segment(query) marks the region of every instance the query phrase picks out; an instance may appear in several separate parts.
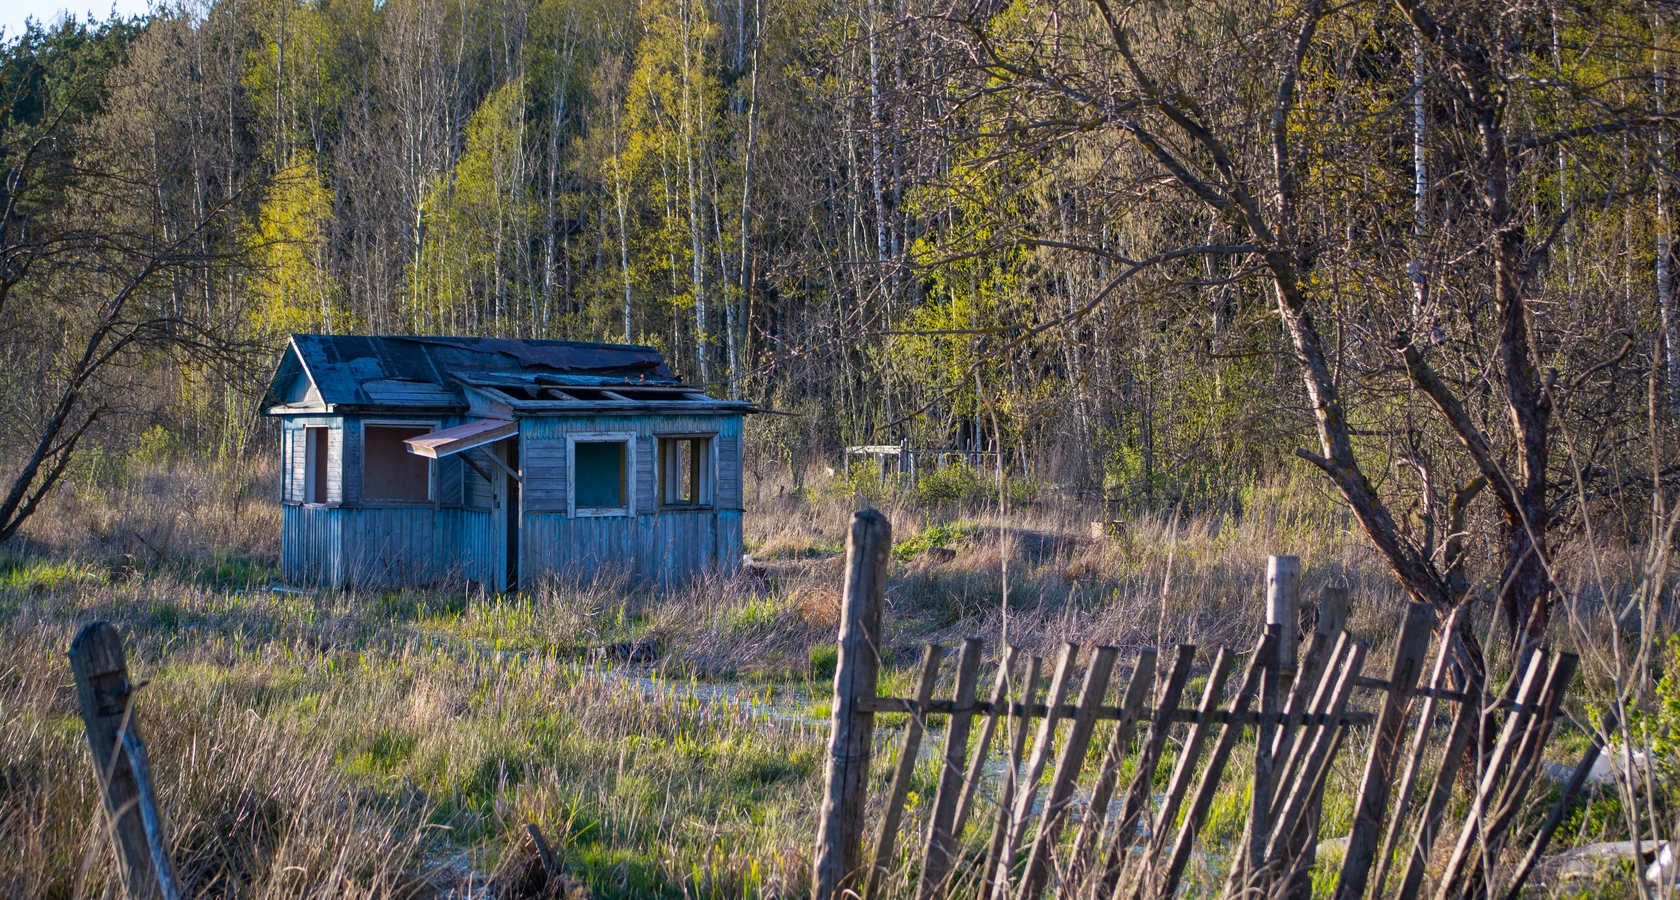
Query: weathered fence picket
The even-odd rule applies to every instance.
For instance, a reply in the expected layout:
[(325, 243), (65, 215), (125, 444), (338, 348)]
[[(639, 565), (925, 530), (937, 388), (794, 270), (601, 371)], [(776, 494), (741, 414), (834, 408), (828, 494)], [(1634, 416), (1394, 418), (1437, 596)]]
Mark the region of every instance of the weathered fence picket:
[(876, 898), (880, 880), (886, 868), (890, 865), (898, 831), (899, 820), (908, 794), (926, 722), (926, 713), (936, 686), (939, 666), (945, 651), (940, 645), (930, 644), (925, 647), (915, 701), (905, 704), (905, 710), (909, 717), (904, 740), (875, 843), (875, 853), (863, 893), (864, 898)]
[(135, 900), (178, 900), (180, 894), (170, 858), (169, 843), (150, 775), (149, 761), (133, 708), (134, 685), (130, 681), (122, 639), (115, 628), (102, 620), (85, 625), (72, 641), (68, 654), (77, 689), (77, 694), (122, 875), (129, 896)]
[(1118, 647), (1097, 647), (1087, 671), (1069, 734), (1062, 748), (1023, 876), (1020, 896), (1030, 900), (1043, 892), (1050, 853), (1054, 853), (1068, 804), (1072, 798), (1075, 780), (1083, 763), (1119, 652)]
[[(1346, 632), (1347, 592), (1325, 590), (1306, 647), (1295, 653), (1300, 566), (1292, 557), (1274, 557), (1268, 564), (1267, 624), (1236, 680), (1239, 653), (1215, 646), (1195, 706), (1180, 706), (1196, 665), (1197, 647), (1181, 644), (1164, 672), (1154, 647), (1139, 650), (1128, 675), (1118, 647), (1064, 645), (1047, 680), (1043, 660), (1007, 646), (986, 699), (978, 696), (984, 643), (969, 637), (960, 652), (951, 698), (934, 698), (944, 647), (925, 648), (913, 698), (878, 697), (881, 588), (890, 528), (874, 513), (859, 513), (852, 526), (825, 802), (813, 881), (816, 900), (830, 900), (851, 891), (871, 899), (913, 892), (919, 900), (958, 895), (995, 900), (1034, 900), (1049, 895), (1080, 900), (1164, 900), (1179, 892), (1238, 745), (1252, 739), (1253, 767), (1242, 841), (1208, 857), (1229, 859), (1222, 895), (1306, 898), (1319, 834), (1319, 810), (1338, 751), (1353, 743), (1363, 755), (1354, 819), (1333, 892), (1338, 898), (1418, 897), (1460, 762), (1485, 716), (1504, 715), (1499, 739), (1483, 762), (1472, 807), (1432, 892), (1440, 900), (1503, 894), (1490, 879), (1510, 868), (1513, 899), (1565, 812), (1557, 805), (1516, 867), (1497, 863), (1514, 830), (1576, 666), (1574, 655), (1535, 649), (1499, 699), (1489, 701), (1473, 666), (1463, 663), (1461, 608), (1440, 621), (1431, 606), (1409, 604), (1385, 679), (1363, 674), (1370, 647)], [(874, 713), (909, 714), (868, 861), (861, 845)], [(906, 800), (921, 742), (936, 716), (948, 717), (935, 794), (926, 814), (921, 852), (897, 853)], [(1001, 772), (988, 790), (987, 763), (999, 728), (1005, 732)], [(1157, 792), (1156, 773), (1174, 733), (1183, 734), (1164, 786)], [(1077, 785), (1088, 758), (1099, 760), (1083, 803)], [(1598, 754), (1594, 745), (1565, 792), (1565, 804)], [(1405, 861), (1398, 892), (1387, 895), (1390, 865)], [(1443, 705), (1452, 709), (1444, 740), (1433, 739)], [(1433, 637), (1439, 635), (1428, 683), (1419, 686)], [(1409, 801), (1426, 779), (1433, 783), (1420, 809)], [(964, 835), (971, 818), (979, 824), (978, 846)], [(1117, 790), (1128, 763), (1133, 773), (1123, 792)], [(974, 815), (982, 800), (993, 805), (989, 816)]]
[(1119, 718), (1103, 757), (1089, 803), (1087, 815), (1082, 818), (1068, 869), (1070, 882), (1081, 883), (1088, 872), (1091, 854), (1098, 848), (1103, 824), (1126, 753), (1133, 740), (1140, 713), (1148, 693), (1153, 688), (1157, 650), (1146, 647), (1140, 654), (1119, 709)]
[(1386, 683), (1383, 704), (1355, 806), (1355, 816), (1341, 871), (1333, 897), (1337, 900), (1358, 900), (1363, 896), (1387, 809), (1393, 774), (1393, 764), (1408, 714), (1409, 702), (1422, 668), (1435, 621), (1435, 611), (1428, 605), (1413, 603), (1408, 606), (1395, 654)]
[[(933, 805), (917, 896), (928, 897), (939, 890), (951, 868), (960, 834), (959, 801), (965, 792), (963, 763), (974, 713), (973, 702), (984, 643), (979, 638), (968, 638), (964, 643), (958, 662), (958, 675), (952, 700), (953, 708), (947, 728), (942, 767)], [(977, 782), (980, 774), (977, 770), (971, 777)]]

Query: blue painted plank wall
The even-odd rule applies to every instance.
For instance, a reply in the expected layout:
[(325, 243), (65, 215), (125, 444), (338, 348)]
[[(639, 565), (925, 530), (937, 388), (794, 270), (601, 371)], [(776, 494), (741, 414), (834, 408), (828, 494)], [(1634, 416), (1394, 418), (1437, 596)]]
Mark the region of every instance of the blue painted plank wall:
[(389, 587), (435, 583), (460, 579), (485, 583), (491, 576), (487, 562), (491, 559), (489, 514), (479, 510), (415, 508), (354, 508), (287, 505), (282, 514), (282, 576), (288, 583), (338, 587), (346, 586)]
[[(708, 571), (735, 572), (742, 554), (741, 487), (741, 419), (737, 416), (595, 416), (530, 418), (521, 420), (521, 460), (525, 475), (522, 580), (529, 585), (550, 574), (575, 579), (619, 571), (667, 586)], [(434, 484), (436, 506), (368, 507), (349, 505), (301, 505), (301, 428), (308, 423), (335, 426), (331, 500), (354, 504), (360, 500), (360, 421), (352, 417), (294, 417), (285, 423), (283, 445), (295, 459), (282, 480), (282, 577), (290, 584), (384, 587), (433, 583), (458, 578), (487, 583), (493, 576), (492, 532), (486, 483), (453, 459), (440, 461)], [(632, 432), (636, 435), (635, 516), (566, 518), (566, 435), (581, 432)], [(707, 510), (658, 510), (654, 482), (654, 435), (716, 432), (718, 468), (714, 508)]]
[[(521, 458), (525, 472), (525, 504), (522, 575), (526, 584), (549, 575), (588, 580), (598, 574), (623, 573), (669, 586), (710, 570), (732, 573), (738, 569), (742, 553), (740, 443), (743, 420), (737, 416), (589, 416), (521, 419)], [(636, 516), (567, 518), (566, 512), (566, 436), (586, 432), (633, 432), (636, 436), (634, 484)], [(654, 435), (716, 432), (718, 440), (716, 502), (712, 510), (658, 510), (655, 488)]]

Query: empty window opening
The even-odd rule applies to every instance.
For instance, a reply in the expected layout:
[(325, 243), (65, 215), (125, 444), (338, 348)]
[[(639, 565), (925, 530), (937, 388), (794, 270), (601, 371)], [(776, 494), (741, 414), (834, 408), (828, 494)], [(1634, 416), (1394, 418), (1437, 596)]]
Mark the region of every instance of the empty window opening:
[(381, 426), (369, 425), (364, 428), (363, 497), (368, 501), (428, 502), (431, 498), (431, 460), (408, 452), (403, 441), (427, 434), (434, 429), (426, 426)]
[(678, 437), (660, 437), (659, 442), (660, 487), (661, 505), (673, 507), (703, 507), (712, 505), (712, 436), (682, 436)]
[(327, 502), (328, 492), (328, 483), (329, 427), (306, 427), (305, 432), (305, 460), (304, 503), (322, 504)]
[(577, 441), (574, 445), (574, 470), (573, 474), (574, 508), (578, 510), (615, 510), (627, 508), (626, 462), (627, 458), (627, 442), (622, 440), (603, 441)]

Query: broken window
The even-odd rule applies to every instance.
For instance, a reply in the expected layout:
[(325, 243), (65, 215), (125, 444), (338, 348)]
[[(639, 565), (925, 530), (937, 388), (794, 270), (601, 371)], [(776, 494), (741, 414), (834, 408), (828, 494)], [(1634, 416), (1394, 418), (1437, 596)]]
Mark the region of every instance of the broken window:
[(434, 429), (428, 426), (366, 425), (363, 431), (363, 498), (369, 501), (426, 502), (431, 499), (431, 460), (408, 452), (403, 441), (426, 434)]
[(628, 512), (627, 494), (628, 440), (577, 440), (573, 445), (572, 486), (573, 510), (579, 512)]
[(681, 436), (663, 436), (659, 438), (659, 470), (660, 504), (667, 507), (706, 507), (712, 505), (712, 435), (685, 435)]
[(304, 429), (305, 443), (304, 503), (321, 504), (328, 502), (328, 486), (329, 427), (308, 427)]

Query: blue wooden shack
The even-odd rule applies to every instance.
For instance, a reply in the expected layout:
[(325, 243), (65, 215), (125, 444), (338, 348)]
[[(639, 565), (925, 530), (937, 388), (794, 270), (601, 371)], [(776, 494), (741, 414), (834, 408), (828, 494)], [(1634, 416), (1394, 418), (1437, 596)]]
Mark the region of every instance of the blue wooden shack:
[(704, 572), (734, 572), (742, 556), (742, 424), (751, 404), (713, 398), (678, 381), (654, 348), (550, 340), (295, 334), (291, 339), (265, 397), (266, 412), (281, 419), (282, 577), (293, 585), (389, 587), (466, 580), (509, 591), (552, 573), (575, 579), (622, 573), (641, 581), (671, 584)]

